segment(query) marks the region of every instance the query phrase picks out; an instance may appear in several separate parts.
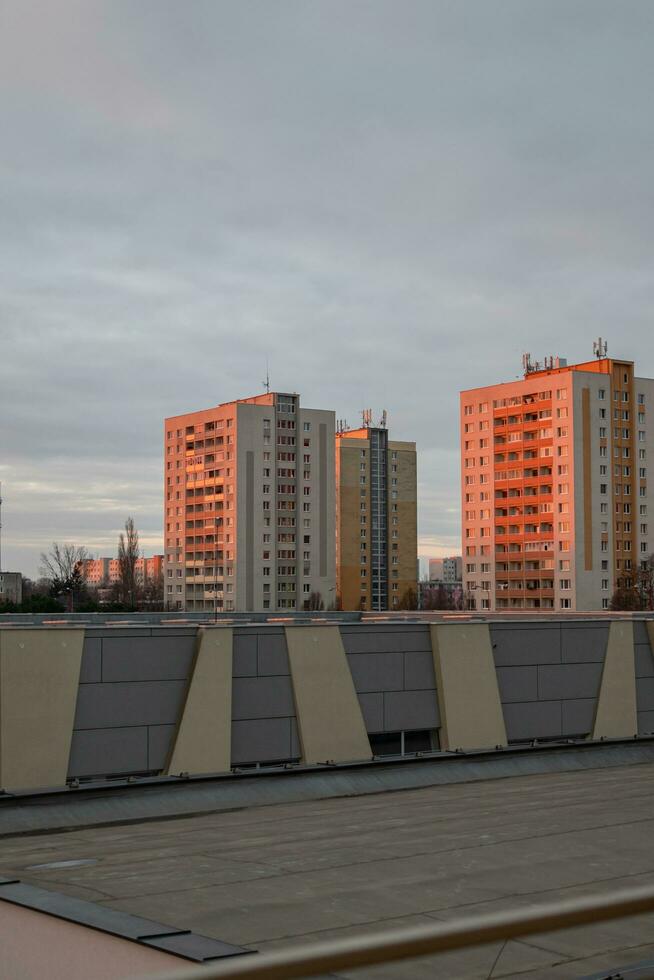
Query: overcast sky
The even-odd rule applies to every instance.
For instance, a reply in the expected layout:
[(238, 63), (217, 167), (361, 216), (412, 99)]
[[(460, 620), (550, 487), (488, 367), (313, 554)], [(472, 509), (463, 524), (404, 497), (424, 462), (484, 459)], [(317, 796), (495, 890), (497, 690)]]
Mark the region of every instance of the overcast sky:
[(84, 544), (95, 554), (113, 554), (125, 516), (134, 515), (146, 554), (162, 550), (162, 418), (261, 391), (268, 356), (273, 389), (299, 391), (306, 407), (328, 408), (355, 425), (361, 408), (388, 409), (391, 436), (419, 443), (419, 552), (424, 556), (459, 552), (458, 390), (517, 377), (523, 351), (587, 360), (600, 333), (614, 355), (637, 360), (637, 374), (654, 377), (653, 179), (654, 175), (654, 3), (650, 0), (373, 0), (0, 0), (0, 476), (3, 486), (3, 568), (36, 575), (39, 552), (55, 540)]

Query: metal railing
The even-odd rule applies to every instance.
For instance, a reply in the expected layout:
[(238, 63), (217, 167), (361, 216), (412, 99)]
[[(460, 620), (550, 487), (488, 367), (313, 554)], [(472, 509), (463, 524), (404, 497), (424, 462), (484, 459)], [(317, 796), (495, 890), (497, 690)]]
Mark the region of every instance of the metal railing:
[[(654, 890), (650, 887), (606, 896), (569, 900), (537, 906), (521, 911), (501, 912), (472, 916), (453, 922), (385, 931), (380, 934), (366, 934), (266, 953), (240, 956), (156, 976), (158, 980), (287, 980), (291, 978), (314, 977), (333, 971), (393, 962), (504, 940), (650, 912), (654, 912)], [(646, 980), (654, 980), (654, 972)]]

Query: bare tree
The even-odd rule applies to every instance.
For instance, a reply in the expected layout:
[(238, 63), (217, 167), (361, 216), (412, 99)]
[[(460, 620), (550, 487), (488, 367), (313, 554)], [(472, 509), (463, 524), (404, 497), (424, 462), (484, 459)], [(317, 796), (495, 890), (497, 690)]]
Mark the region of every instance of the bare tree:
[(71, 613), (74, 609), (75, 598), (84, 588), (84, 581), (82, 571), (82, 563), (89, 557), (86, 548), (68, 543), (53, 542), (51, 549), (48, 553), (41, 553), (41, 573), (50, 583), (50, 588), (53, 595), (66, 595)]
[(315, 611), (324, 610), (325, 606), (320, 591), (314, 591), (309, 596), (308, 600), (306, 600), (304, 605), (305, 609)]
[(126, 519), (124, 532), (120, 532), (118, 548), (120, 601), (132, 608), (136, 608), (138, 601), (138, 585), (136, 573), (136, 563), (140, 556), (139, 547), (139, 535), (131, 516)]

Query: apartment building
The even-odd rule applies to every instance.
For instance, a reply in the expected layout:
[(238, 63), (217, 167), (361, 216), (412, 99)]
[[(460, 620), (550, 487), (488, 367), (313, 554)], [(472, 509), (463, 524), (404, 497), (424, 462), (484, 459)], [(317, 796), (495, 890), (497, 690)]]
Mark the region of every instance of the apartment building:
[(337, 588), (342, 609), (383, 610), (397, 608), (409, 589), (417, 593), (417, 522), (416, 445), (412, 442), (390, 441), (387, 427), (365, 424), (360, 429), (338, 431), (336, 439), (337, 532)]
[[(85, 559), (81, 563), (81, 569), (82, 575), (88, 586), (95, 588), (110, 586), (120, 581), (120, 564), (117, 558), (102, 557)], [(163, 574), (163, 555), (155, 555), (148, 558), (137, 558), (135, 566), (135, 575), (137, 582), (143, 583), (147, 580), (153, 581)]]
[(334, 412), (302, 408), (297, 394), (271, 392), (164, 420), (164, 517), (165, 539), (164, 598), (167, 608), (193, 610), (246, 611), (275, 611), (306, 608), (319, 600), (326, 608), (335, 599), (335, 567)]
[(654, 502), (646, 464), (654, 455), (654, 380), (635, 376), (634, 362), (607, 357), (600, 341), (598, 358), (571, 366), (561, 359), (533, 365), (526, 354), (523, 380), (464, 391), (460, 395), (463, 580), (471, 609), (520, 609), (593, 610), (608, 608), (613, 590), (633, 584), (640, 563), (654, 551), (654, 536), (649, 529)]
[(20, 604), (22, 601), (22, 574), (18, 572), (7, 572), (0, 571), (0, 603), (11, 603)]
[(442, 558), (430, 559), (428, 565), (429, 570), (428, 577), (430, 582), (441, 582), (447, 585), (453, 585), (462, 581), (462, 560), (461, 556), (451, 556)]

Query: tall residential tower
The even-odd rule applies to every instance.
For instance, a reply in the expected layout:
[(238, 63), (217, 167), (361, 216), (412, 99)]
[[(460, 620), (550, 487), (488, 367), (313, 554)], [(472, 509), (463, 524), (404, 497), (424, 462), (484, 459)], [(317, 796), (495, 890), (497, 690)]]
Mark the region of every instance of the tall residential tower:
[(164, 440), (165, 548), (164, 598), (168, 609), (240, 611), (269, 611), (303, 609), (318, 595), (326, 607), (335, 598), (334, 412), (301, 408), (298, 394), (269, 393), (166, 419)]
[(365, 412), (365, 425), (360, 429), (338, 431), (336, 438), (337, 532), (337, 587), (342, 609), (383, 610), (397, 608), (410, 590), (417, 592), (417, 528), (416, 443), (391, 441), (385, 423), (376, 428), (370, 424), (370, 412)]
[(613, 590), (633, 584), (640, 563), (654, 550), (654, 537), (649, 526), (654, 500), (646, 465), (654, 453), (654, 380), (635, 377), (634, 362), (609, 358), (600, 340), (596, 360), (569, 366), (561, 359), (549, 359), (543, 368), (526, 357), (524, 380), (465, 391), (460, 395), (464, 588), (471, 608), (483, 610), (522, 609), (593, 610), (608, 608)]

